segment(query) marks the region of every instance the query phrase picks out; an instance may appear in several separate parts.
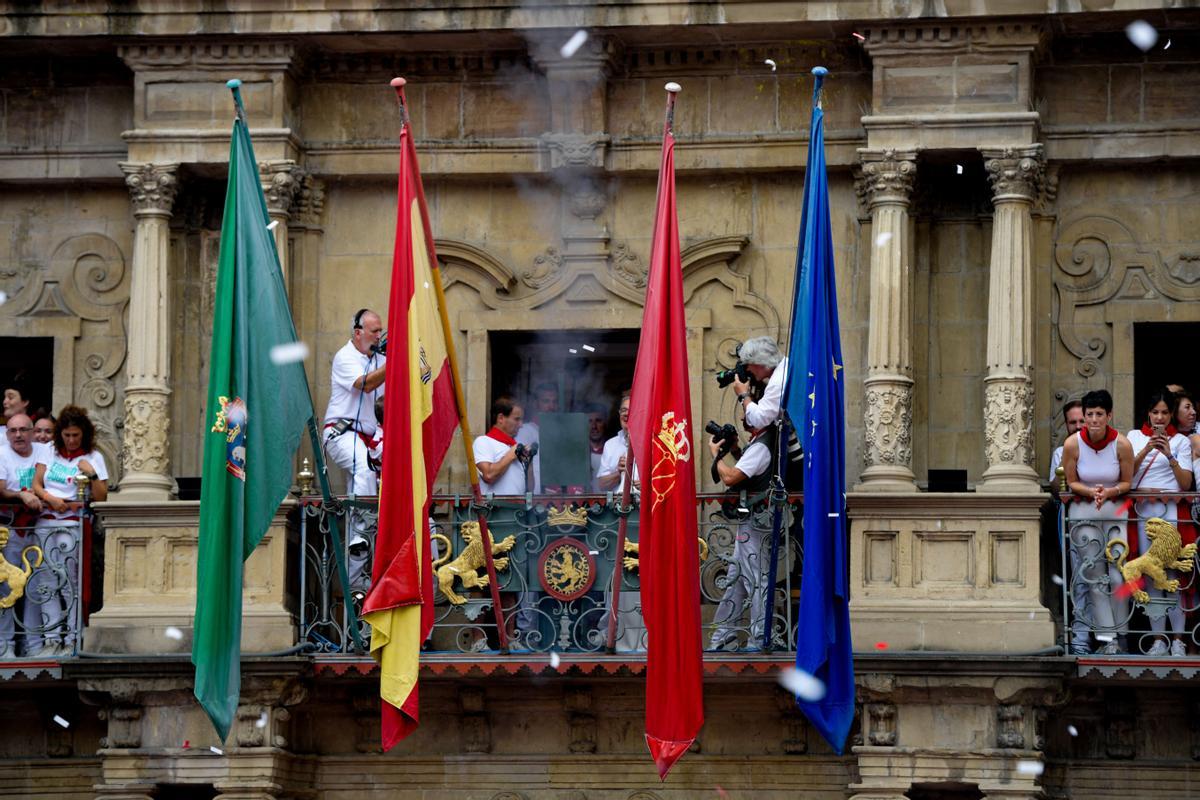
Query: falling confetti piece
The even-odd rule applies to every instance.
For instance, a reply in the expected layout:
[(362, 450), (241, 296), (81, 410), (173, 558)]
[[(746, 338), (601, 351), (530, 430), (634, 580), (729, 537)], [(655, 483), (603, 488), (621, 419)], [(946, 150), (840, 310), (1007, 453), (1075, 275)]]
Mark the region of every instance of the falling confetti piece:
[(578, 350), (574, 348), (569, 348), (569, 353), (572, 354), (578, 354)]
[(718, 785), (714, 787), (718, 797), (721, 798), (727, 798), (729, 797), (728, 793), (720, 786)]
[(423, 285), (423, 286), (425, 289), (429, 289), (430, 287), (430, 283), (427, 281), (425, 281)]
[(164, 634), (167, 638), (179, 641), (183, 639), (183, 633), (179, 628), (172, 626), (168, 626), (164, 631)]
[(1031, 620), (1035, 619), (1035, 613), (1037, 612), (1031, 611), (1030, 610), (1028, 617)]
[(860, 41), (865, 41), (866, 37), (863, 35), (856, 32), (852, 32), (853, 37)]
[(1042, 762), (1033, 760), (1023, 760), (1018, 762), (1017, 767), (1018, 774), (1037, 776), (1042, 774), (1044, 770), (1044, 765)]
[(8, 298), (7, 293), (2, 291), (0, 291), (0, 304), (2, 304), (6, 302)]
[(1054, 584), (1059, 585), (1063, 585), (1063, 580), (1061, 576), (1054, 574), (1051, 579)]
[(190, 740), (184, 740), (182, 747), (184, 749), (189, 749), (190, 747)]
[(1114, 641), (1115, 635), (1110, 634), (1097, 633), (1095, 637), (1097, 641), (1107, 643)]
[(1128, 25), (1125, 29), (1126, 35), (1130, 42), (1144, 52), (1150, 50), (1156, 43), (1158, 39), (1158, 32), (1152, 25), (1143, 20), (1135, 20)]
[(880, 650), (884, 650), (888, 649), (888, 643), (880, 641), (875, 643), (875, 649)]
[(772, 71), (773, 72), (777, 70), (777, 66), (776, 62), (772, 59), (768, 59), (763, 60), (765, 64), (770, 66)]
[(964, 170), (963, 166), (960, 164), (956, 164), (956, 174), (960, 174), (959, 175), (963, 174)]
[(1163, 48), (1164, 50), (1168, 49), (1171, 45), (1171, 39), (1168, 39), (1166, 43)]
[(283, 365), (302, 361), (309, 356), (309, 350), (307, 346), (304, 342), (292, 342), (273, 346), (269, 353), (269, 357), (272, 362), (277, 365)]
[(885, 232), (878, 234), (875, 238), (875, 247), (884, 247), (890, 242), (893, 237), (893, 233), (889, 232)]
[(557, 669), (561, 662), (561, 658), (557, 651), (551, 651), (550, 656), (549, 662), (551, 667)]
[(1078, 731), (1076, 727), (1072, 725), (1067, 725), (1067, 732), (1073, 737), (1078, 736)]
[(62, 717), (58, 715), (53, 716), (53, 721), (58, 724), (64, 728), (69, 728), (70, 724), (67, 720)]
[(1141, 589), (1144, 582), (1144, 578), (1140, 578), (1135, 581), (1127, 581), (1123, 583), (1114, 590), (1114, 596), (1118, 598), (1125, 598), (1129, 597), (1137, 590)]
[(590, 352), (595, 352), (595, 347), (586, 344), (582, 346), (582, 349), (587, 351)]
[(273, 231), (278, 227), (279, 221), (277, 220), (272, 220), (266, 227), (268, 231)]
[(587, 40), (589, 35), (586, 30), (578, 29), (560, 49), (560, 55), (564, 58), (569, 59), (578, 51)]
[(264, 711), (256, 722), (256, 727), (262, 729), (260, 728), (265, 728), (268, 722), (268, 714)]
[(223, 751), (215, 746), (210, 746), (209, 750), (217, 755), (224, 755)]
[(826, 686), (822, 681), (805, 671), (791, 667), (787, 667), (780, 672), (778, 680), (780, 684), (800, 700), (807, 702), (816, 702), (824, 698), (826, 694)]

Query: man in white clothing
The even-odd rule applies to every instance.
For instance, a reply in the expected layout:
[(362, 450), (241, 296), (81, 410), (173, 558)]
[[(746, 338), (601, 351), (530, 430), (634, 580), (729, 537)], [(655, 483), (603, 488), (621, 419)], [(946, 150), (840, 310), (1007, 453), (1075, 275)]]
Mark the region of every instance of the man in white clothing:
[[(630, 403), (630, 391), (625, 391), (622, 395), (619, 410), (619, 416), (621, 431), (615, 436), (606, 441), (604, 445), (597, 480), (599, 490), (605, 492), (612, 491), (618, 495), (622, 493), (624, 486), (624, 477), (629, 441), (628, 427)], [(637, 494), (640, 488), (638, 477), (638, 466), (635, 462), (633, 470), (632, 494)]]
[[(330, 460), (346, 471), (347, 493), (357, 496), (375, 496), (378, 491), (378, 476), (371, 463), (369, 453), (377, 428), (375, 401), (383, 396), (386, 358), (381, 352), (380, 342), (383, 334), (382, 319), (373, 310), (362, 308), (353, 317), (351, 339), (334, 355), (331, 379), (331, 393), (324, 420), (324, 449)], [(364, 592), (370, 583), (370, 547), (375, 531), (363, 514), (352, 511), (349, 524), (349, 568), (352, 587)]]
[[(535, 386), (531, 419), (523, 420), (519, 430), (515, 435), (517, 442), (529, 448), (536, 444), (540, 447), (540, 427), (538, 423), (538, 415), (559, 413), (559, 398), (557, 385), (551, 383), (543, 383)], [(543, 489), (540, 466), (540, 452), (535, 452), (532, 458), (531, 471), (532, 493), (541, 494)], [(554, 486), (556, 492), (558, 487)]]
[(731, 384), (743, 409), (746, 424), (753, 428), (764, 428), (779, 418), (783, 384), (787, 370), (787, 359), (783, 357), (775, 341), (768, 337), (755, 337), (744, 342), (738, 352), (739, 359), (747, 365), (747, 370), (758, 383), (765, 384), (761, 399), (755, 402), (751, 394), (751, 383), (735, 377)]
[[(1082, 428), (1084, 423), (1084, 415), (1081, 400), (1068, 401), (1062, 408), (1062, 412), (1066, 431), (1064, 441), (1068, 439)], [(1062, 461), (1063, 446), (1059, 445), (1053, 453), (1049, 471), (1049, 481), (1052, 491), (1058, 492), (1060, 488), (1056, 472)]]
[(488, 432), (475, 438), (473, 445), (473, 454), (480, 477), (482, 494), (513, 495), (522, 495), (526, 493), (526, 461), (518, 456), (527, 451), (515, 438), (522, 426), (524, 410), (512, 397), (502, 395), (493, 402), (491, 410), (492, 427)]
[[(27, 514), (18, 513), (15, 519), (2, 521), (11, 531), (3, 552), (4, 557), (10, 564), (21, 565), (21, 553), (27, 546), (39, 544), (31, 529), (38, 512), (42, 511), (43, 505), (32, 490), (37, 463), (48, 463), (50, 446), (33, 441), (34, 424), (26, 414), (17, 414), (8, 419), (5, 433), (8, 447), (0, 451), (0, 498), (22, 504)], [(11, 658), (17, 655), (15, 632), (16, 606), (0, 610), (0, 658)], [(6, 585), (3, 596), (9, 593)]]

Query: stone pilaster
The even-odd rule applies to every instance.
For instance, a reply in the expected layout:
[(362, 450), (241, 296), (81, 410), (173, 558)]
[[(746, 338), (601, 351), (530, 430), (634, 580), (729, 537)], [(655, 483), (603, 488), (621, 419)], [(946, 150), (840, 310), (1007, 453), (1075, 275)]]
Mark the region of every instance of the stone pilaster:
[(987, 465), (979, 490), (1000, 492), (1038, 491), (1038, 477), (1033, 469), (1033, 428), (1034, 388), (1032, 380), (1034, 288), (1032, 274), (1032, 207), (1042, 183), (1044, 167), (1041, 145), (982, 151), (993, 191), (994, 208), (988, 301), (987, 374), (985, 381), (984, 426)]
[(129, 328), (122, 455), (124, 474), (120, 489), (122, 497), (150, 501), (170, 499), (174, 486), (169, 467), (169, 417), (171, 328), (169, 276), (168, 272), (169, 224), (177, 188), (177, 164), (121, 163), (131, 197), (136, 224), (132, 263), (129, 310)]
[(871, 215), (870, 304), (868, 343), (868, 370), (864, 385), (865, 467), (857, 491), (916, 491), (912, 463), (912, 408), (913, 404), (912, 349), (912, 280), (910, 256), (909, 209), (916, 172), (915, 152), (861, 151), (862, 165), (856, 189)]
[(271, 222), (276, 224), (273, 232), (284, 280), (284, 285), (288, 287), (288, 225), (291, 218), (293, 202), (300, 193), (304, 177), (303, 173), (291, 159), (259, 163), (259, 170), (268, 212)]

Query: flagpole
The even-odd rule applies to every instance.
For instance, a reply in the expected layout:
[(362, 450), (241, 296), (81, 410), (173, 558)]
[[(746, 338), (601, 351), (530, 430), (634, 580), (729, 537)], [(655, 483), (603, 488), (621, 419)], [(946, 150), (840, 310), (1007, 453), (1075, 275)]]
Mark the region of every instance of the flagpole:
[[(767, 579), (767, 585), (770, 591), (769, 600), (773, 597), (775, 577), (777, 572), (780, 544), (782, 510), (787, 498), (785, 481), (787, 462), (786, 456), (780, 455), (777, 477), (784, 493), (784, 501), (776, 506), (773, 514), (772, 525), (770, 559), (770, 569)], [(828, 73), (828, 69), (822, 66), (816, 66), (810, 71), (814, 77), (813, 106), (823, 110), (823, 82)], [(765, 605), (765, 615), (762, 640), (763, 651), (770, 652), (772, 648), (772, 640), (770, 622), (773, 616), (773, 603), (768, 601)], [(788, 430), (792, 422), (785, 422), (779, 428), (779, 438), (777, 445), (780, 454), (786, 454), (788, 445)], [(797, 294), (796, 286), (793, 291), (793, 304), (790, 316), (789, 332), (794, 332)], [(784, 382), (787, 385), (788, 377), (785, 373)], [(793, 366), (789, 359), (788, 370)], [(810, 148), (812, 144), (810, 131)], [(805, 181), (810, 178), (806, 174)]]
[[(427, 236), (427, 246), (433, 285), (435, 289), (439, 314), (446, 346), (456, 405), (472, 489), (473, 502), (477, 510), (482, 545), (497, 630), (498, 645), (501, 653), (507, 654), (509, 650), (504, 616), (492, 550), (492, 540), (483, 508), (483, 498), (480, 487), (478, 473), (474, 466), (471, 432), (466, 412), (466, 405), (441, 276), (432, 238)], [(404, 77), (395, 77), (390, 82), (396, 93), (402, 128), (410, 125), (404, 88), (407, 82)], [(428, 217), (422, 186), (418, 181), (417, 190), (424, 224)]]
[[(322, 493), (322, 506), (328, 512), (329, 528), (339, 581), (341, 585), (347, 618), (347, 623), (356, 651), (362, 652), (364, 648), (358, 624), (358, 616), (354, 608), (340, 527), (336, 518), (341, 504), (334, 501), (329, 484), (327, 466), (321, 446), (315, 418), (310, 415), (307, 424)], [(240, 93), (241, 79), (231, 79), (225, 84), (231, 91), (235, 106), (235, 114), (249, 134), (249, 127)], [(305, 381), (305, 388), (308, 393), (310, 408), (314, 408), (310, 385)]]

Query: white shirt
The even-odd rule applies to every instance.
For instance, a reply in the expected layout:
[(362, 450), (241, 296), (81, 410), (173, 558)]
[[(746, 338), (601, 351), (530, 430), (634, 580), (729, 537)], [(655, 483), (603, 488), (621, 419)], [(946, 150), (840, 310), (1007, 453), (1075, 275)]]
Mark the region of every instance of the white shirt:
[[(1156, 450), (1147, 453), (1140, 466), (1134, 474), (1132, 483), (1135, 491), (1154, 489), (1173, 491), (1181, 491), (1178, 481), (1166, 455)], [(1169, 438), (1168, 446), (1173, 456), (1184, 470), (1192, 471), (1192, 459), (1190, 443), (1186, 436), (1177, 433)], [(1151, 438), (1138, 429), (1133, 429), (1127, 435), (1135, 456), (1147, 445)]]
[(590, 490), (593, 492), (601, 492), (598, 481), (603, 460), (603, 444), (600, 451), (589, 450), (591, 483)]
[(1057, 492), (1060, 487), (1057, 484), (1058, 479), (1056, 473), (1057, 468), (1061, 466), (1063, 446), (1060, 446), (1055, 449), (1050, 463), (1049, 478), (1049, 482), (1053, 490)]
[[(628, 448), (628, 439), (626, 432), (622, 430), (615, 436), (606, 441), (601, 456), (601, 462), (598, 473), (597, 478), (611, 475), (620, 472), (620, 478), (617, 485), (612, 491), (616, 494), (622, 494), (624, 487), (624, 473), (619, 470), (620, 458), (626, 455)], [(635, 482), (639, 480), (638, 463), (633, 463), (633, 477)], [(639, 494), (639, 490), (635, 486), (632, 490), (632, 494)]]
[[(525, 495), (526, 486), (524, 465), (519, 461), (513, 461), (498, 478), (494, 483), (488, 483), (480, 473), (481, 490), (482, 494), (511, 495)], [(498, 462), (507, 452), (511, 446), (485, 435), (475, 438), (473, 445), (473, 456), (476, 464)]]
[(539, 452), (534, 455), (532, 460), (531, 473), (533, 484), (533, 494), (540, 494), (542, 490), (542, 485), (540, 469), (540, 429), (537, 422), (523, 422), (515, 437), (516, 441), (528, 447), (534, 444), (539, 444)]
[(7, 489), (14, 492), (32, 489), (34, 475), (37, 463), (48, 463), (52, 455), (51, 450), (53, 445), (33, 442), (29, 456), (20, 456), (10, 447), (0, 451), (0, 476), (4, 481)]
[[(755, 439), (743, 451), (742, 455), (734, 466), (749, 478), (755, 477), (763, 473), (771, 465), (771, 451), (762, 441)], [(730, 488), (736, 489), (736, 486)]]
[(331, 393), (324, 420), (327, 425), (339, 419), (356, 419), (355, 429), (370, 436), (375, 432), (377, 425), (374, 409), (375, 399), (384, 395), (384, 388), (382, 384), (371, 392), (364, 394), (361, 390), (354, 388), (354, 382), (362, 378), (364, 374), (384, 366), (387, 360), (383, 355), (359, 353), (351, 340), (335, 354), (332, 364)]
[[(78, 501), (78, 489), (75, 478), (80, 474), (78, 463), (82, 460), (87, 460), (96, 474), (98, 480), (107, 480), (108, 476), (105, 462), (101, 452), (95, 451), (69, 459), (63, 458), (53, 447), (48, 446), (41, 452), (39, 463), (47, 464), (43, 482), (46, 492), (56, 497), (69, 501)], [(47, 507), (42, 510), (42, 519), (63, 519), (69, 517), (78, 516), (79, 512), (75, 510), (56, 512)]]
[(782, 391), (787, 369), (788, 360), (785, 356), (777, 365), (769, 378), (761, 399), (757, 402), (751, 402), (745, 406), (745, 419), (748, 425), (753, 428), (763, 428), (772, 423), (779, 417)]

